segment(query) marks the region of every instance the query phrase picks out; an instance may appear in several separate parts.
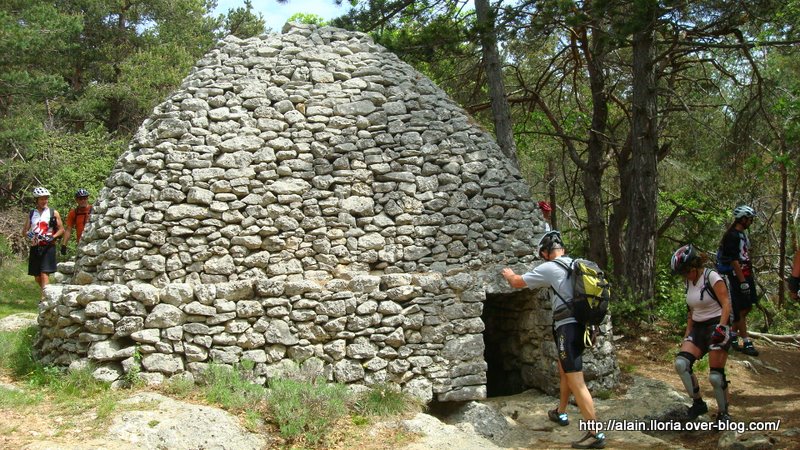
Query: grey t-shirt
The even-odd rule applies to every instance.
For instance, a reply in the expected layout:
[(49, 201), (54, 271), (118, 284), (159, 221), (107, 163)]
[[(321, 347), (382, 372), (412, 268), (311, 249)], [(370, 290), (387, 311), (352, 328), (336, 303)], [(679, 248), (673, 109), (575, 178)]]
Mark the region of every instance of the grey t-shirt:
[[(537, 266), (531, 271), (521, 275), (528, 287), (535, 288), (549, 287), (558, 292), (563, 297), (564, 301), (569, 302), (573, 296), (573, 288), (572, 283), (568, 278), (568, 271), (561, 265), (553, 261), (547, 261)], [(556, 294), (551, 291), (551, 305), (554, 312), (564, 307), (564, 303)], [(569, 317), (555, 322), (554, 327), (557, 328), (565, 324), (572, 323), (578, 323), (574, 317)], [(571, 266), (572, 258), (565, 256), (561, 256), (556, 259), (567, 266)]]

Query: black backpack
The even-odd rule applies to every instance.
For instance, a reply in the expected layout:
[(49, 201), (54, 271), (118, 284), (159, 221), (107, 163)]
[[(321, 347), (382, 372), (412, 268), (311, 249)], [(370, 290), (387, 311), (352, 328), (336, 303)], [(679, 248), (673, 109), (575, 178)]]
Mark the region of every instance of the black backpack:
[(603, 271), (596, 263), (583, 259), (574, 259), (570, 265), (558, 260), (552, 260), (567, 271), (567, 277), (571, 280), (573, 288), (573, 298), (568, 303), (558, 292), (554, 292), (567, 307), (578, 322), (586, 326), (596, 326), (601, 324), (608, 312), (608, 305), (611, 298), (610, 284), (607, 280)]

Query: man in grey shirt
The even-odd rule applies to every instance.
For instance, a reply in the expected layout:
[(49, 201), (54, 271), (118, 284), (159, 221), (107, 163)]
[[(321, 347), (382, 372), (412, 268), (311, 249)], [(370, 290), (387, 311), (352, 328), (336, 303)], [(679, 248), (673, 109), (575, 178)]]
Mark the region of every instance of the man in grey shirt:
[[(502, 269), (502, 275), (512, 288), (538, 288), (547, 287), (551, 289), (551, 300), (554, 319), (553, 334), (558, 352), (558, 363), (560, 378), (560, 394), (558, 407), (548, 412), (549, 419), (564, 426), (569, 424), (566, 409), (570, 394), (574, 396), (583, 418), (591, 423), (596, 423), (597, 419), (591, 395), (585, 383), (582, 367), (583, 340), (585, 326), (577, 322), (567, 304), (573, 297), (573, 284), (568, 278), (572, 258), (566, 256), (566, 250), (560, 233), (554, 230), (546, 233), (539, 242), (539, 256), (546, 261), (525, 274), (518, 275), (510, 268)], [(572, 448), (605, 448), (605, 436), (602, 432), (588, 431), (581, 439), (572, 443)]]

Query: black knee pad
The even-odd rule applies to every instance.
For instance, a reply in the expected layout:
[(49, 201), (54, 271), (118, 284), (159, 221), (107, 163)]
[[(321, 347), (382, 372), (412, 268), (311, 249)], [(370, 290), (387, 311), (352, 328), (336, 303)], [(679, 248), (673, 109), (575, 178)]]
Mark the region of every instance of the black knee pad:
[(682, 357), (688, 361), (688, 373), (693, 373), (693, 365), (696, 360), (696, 358), (692, 353), (682, 351), (677, 354), (676, 358), (678, 357)]
[[(729, 384), (725, 374), (725, 368), (710, 368), (709, 375), (709, 379), (712, 384), (713, 385), (717, 380), (721, 380), (721, 386), (722, 390), (726, 390)], [(720, 375), (714, 375), (718, 373)]]

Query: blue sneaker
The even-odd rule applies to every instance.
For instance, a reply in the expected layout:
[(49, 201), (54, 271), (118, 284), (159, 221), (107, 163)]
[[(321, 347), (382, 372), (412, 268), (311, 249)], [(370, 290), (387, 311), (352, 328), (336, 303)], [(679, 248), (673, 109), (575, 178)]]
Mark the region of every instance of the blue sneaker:
[(578, 449), (601, 449), (605, 448), (606, 442), (605, 436), (601, 431), (596, 434), (592, 434), (592, 432), (587, 432), (585, 436), (578, 441), (572, 442), (571, 447)]
[(558, 412), (557, 408), (552, 410), (548, 411), (548, 416), (549, 420), (559, 424), (561, 426), (568, 426), (569, 422), (566, 412), (560, 413)]

